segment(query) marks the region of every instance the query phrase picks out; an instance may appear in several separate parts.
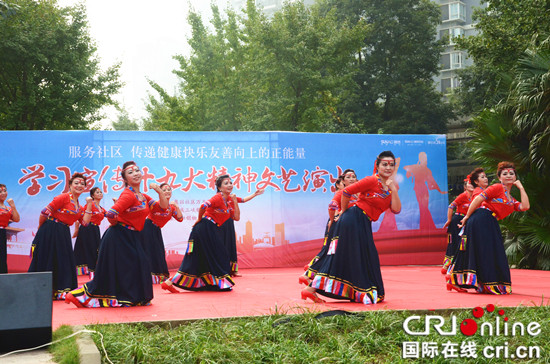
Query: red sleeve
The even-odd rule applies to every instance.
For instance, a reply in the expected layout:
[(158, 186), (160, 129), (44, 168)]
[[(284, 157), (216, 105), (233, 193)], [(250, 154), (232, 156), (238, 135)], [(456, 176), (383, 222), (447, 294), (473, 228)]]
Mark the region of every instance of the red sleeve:
[(50, 214), (53, 212), (58, 210), (62, 208), (69, 202), (70, 202), (70, 196), (68, 193), (64, 193), (55, 197), (45, 209), (45, 210), (49, 210)]
[(378, 183), (378, 178), (375, 176), (368, 176), (353, 184), (347, 187), (342, 192), (348, 196), (354, 194), (371, 190), (377, 187)]

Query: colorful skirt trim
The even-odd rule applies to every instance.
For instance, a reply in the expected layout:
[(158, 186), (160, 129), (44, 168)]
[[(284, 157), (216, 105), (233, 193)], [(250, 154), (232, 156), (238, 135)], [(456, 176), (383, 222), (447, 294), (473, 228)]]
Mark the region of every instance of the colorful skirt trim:
[(235, 274), (238, 273), (238, 263), (235, 261), (230, 261), (231, 269), (231, 274)]
[(155, 284), (160, 284), (164, 282), (165, 280), (169, 279), (169, 275), (161, 274), (156, 274), (152, 273), (152, 283)]
[(72, 295), (84, 306), (89, 308), (110, 307), (120, 307), (143, 306), (147, 306), (151, 304), (150, 301), (146, 302), (135, 303), (124, 301), (119, 301), (114, 297), (110, 296), (102, 297), (92, 297), (87, 290), (86, 285), (80, 287), (75, 290), (71, 291)]
[(206, 273), (199, 276), (194, 276), (178, 271), (174, 277), (171, 280), (174, 285), (183, 289), (196, 291), (201, 290), (231, 290), (234, 285), (234, 282), (229, 275), (222, 277), (217, 277), (211, 274)]
[(81, 265), (76, 267), (77, 271), (77, 275), (88, 275), (90, 271), (89, 270), (87, 266), (88, 265)]
[(351, 285), (347, 282), (340, 281), (336, 278), (327, 278), (329, 277), (316, 276), (311, 283), (311, 287), (322, 290), (327, 293), (333, 294), (333, 295), (350, 299), (351, 301), (366, 304), (370, 304), (382, 302), (384, 300), (384, 296), (379, 296), (376, 287), (373, 287), (367, 290), (359, 290)]

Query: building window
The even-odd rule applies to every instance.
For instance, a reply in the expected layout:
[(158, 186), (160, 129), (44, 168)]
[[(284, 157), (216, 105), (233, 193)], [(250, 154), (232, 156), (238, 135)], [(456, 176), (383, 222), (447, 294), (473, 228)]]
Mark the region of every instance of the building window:
[(463, 66), (463, 53), (461, 52), (455, 52), (451, 53), (451, 69), (455, 69), (462, 68)]
[(440, 30), (440, 39), (446, 39), (448, 45), (452, 45), (456, 44), (455, 39), (459, 37), (463, 37), (465, 33), (464, 34), (464, 29), (461, 27), (452, 27), (454, 28), (449, 28)]
[(455, 3), (446, 4), (441, 6), (442, 20), (447, 21), (457, 20), (466, 21), (466, 7), (464, 3), (460, 2), (453, 2)]
[(441, 91), (443, 94), (447, 94), (451, 92), (452, 90), (453, 89), (459, 87), (459, 81), (458, 77), (452, 77), (448, 78), (445, 78), (441, 79)]

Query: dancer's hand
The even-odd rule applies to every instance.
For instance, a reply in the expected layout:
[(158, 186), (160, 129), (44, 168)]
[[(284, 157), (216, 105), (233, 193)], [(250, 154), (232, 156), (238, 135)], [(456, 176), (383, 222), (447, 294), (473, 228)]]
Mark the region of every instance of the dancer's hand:
[(13, 199), (9, 198), (6, 201), (10, 207), (15, 208), (15, 205)]
[(469, 218), (469, 216), (465, 216), (458, 225), (459, 228), (462, 228), (466, 223), (466, 222)]
[(154, 190), (159, 193), (161, 193), (164, 191), (160, 190), (160, 189), (159, 185), (156, 183), (150, 183), (149, 186), (150, 189)]
[(524, 188), (520, 180), (516, 180), (513, 184), (514, 185), (519, 189), (521, 190), (524, 189)]
[(254, 196), (257, 196), (263, 194), (265, 190), (265, 188), (263, 189), (257, 189), (254, 194), (256, 195)]
[(447, 220), (443, 226), (443, 229), (449, 228), (448, 227), (450, 224), (450, 220)]
[(388, 187), (392, 192), (396, 192), (397, 190), (397, 185), (394, 181), (392, 177), (391, 177), (386, 180), (386, 184)]

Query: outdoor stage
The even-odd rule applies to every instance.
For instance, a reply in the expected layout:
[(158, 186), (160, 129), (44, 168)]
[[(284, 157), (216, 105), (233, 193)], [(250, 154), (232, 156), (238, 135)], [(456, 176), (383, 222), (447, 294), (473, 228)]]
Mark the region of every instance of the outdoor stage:
[[(54, 329), (64, 324), (69, 325), (162, 321), (175, 321), (211, 318), (254, 316), (276, 314), (296, 314), (315, 311), (341, 310), (352, 311), (385, 310), (425, 310), (484, 307), (488, 304), (493, 304), (499, 307), (537, 306), (550, 304), (550, 271), (525, 270), (511, 269), (513, 295), (503, 296), (469, 293), (448, 292), (445, 287), (444, 278), (440, 271), (440, 266), (382, 266), (382, 272), (386, 293), (386, 299), (382, 304), (368, 305), (328, 299), (326, 304), (315, 304), (310, 301), (301, 301), (300, 292), (304, 286), (298, 284), (298, 276), (304, 272), (301, 268), (241, 269), (242, 277), (235, 278), (236, 284), (232, 292), (182, 292), (175, 295), (162, 290), (159, 285), (154, 285), (154, 298), (151, 306), (123, 308), (93, 308), (83, 309), (57, 301), (53, 301), (53, 320), (52, 325)], [(79, 277), (80, 284), (85, 283), (84, 277)]]

